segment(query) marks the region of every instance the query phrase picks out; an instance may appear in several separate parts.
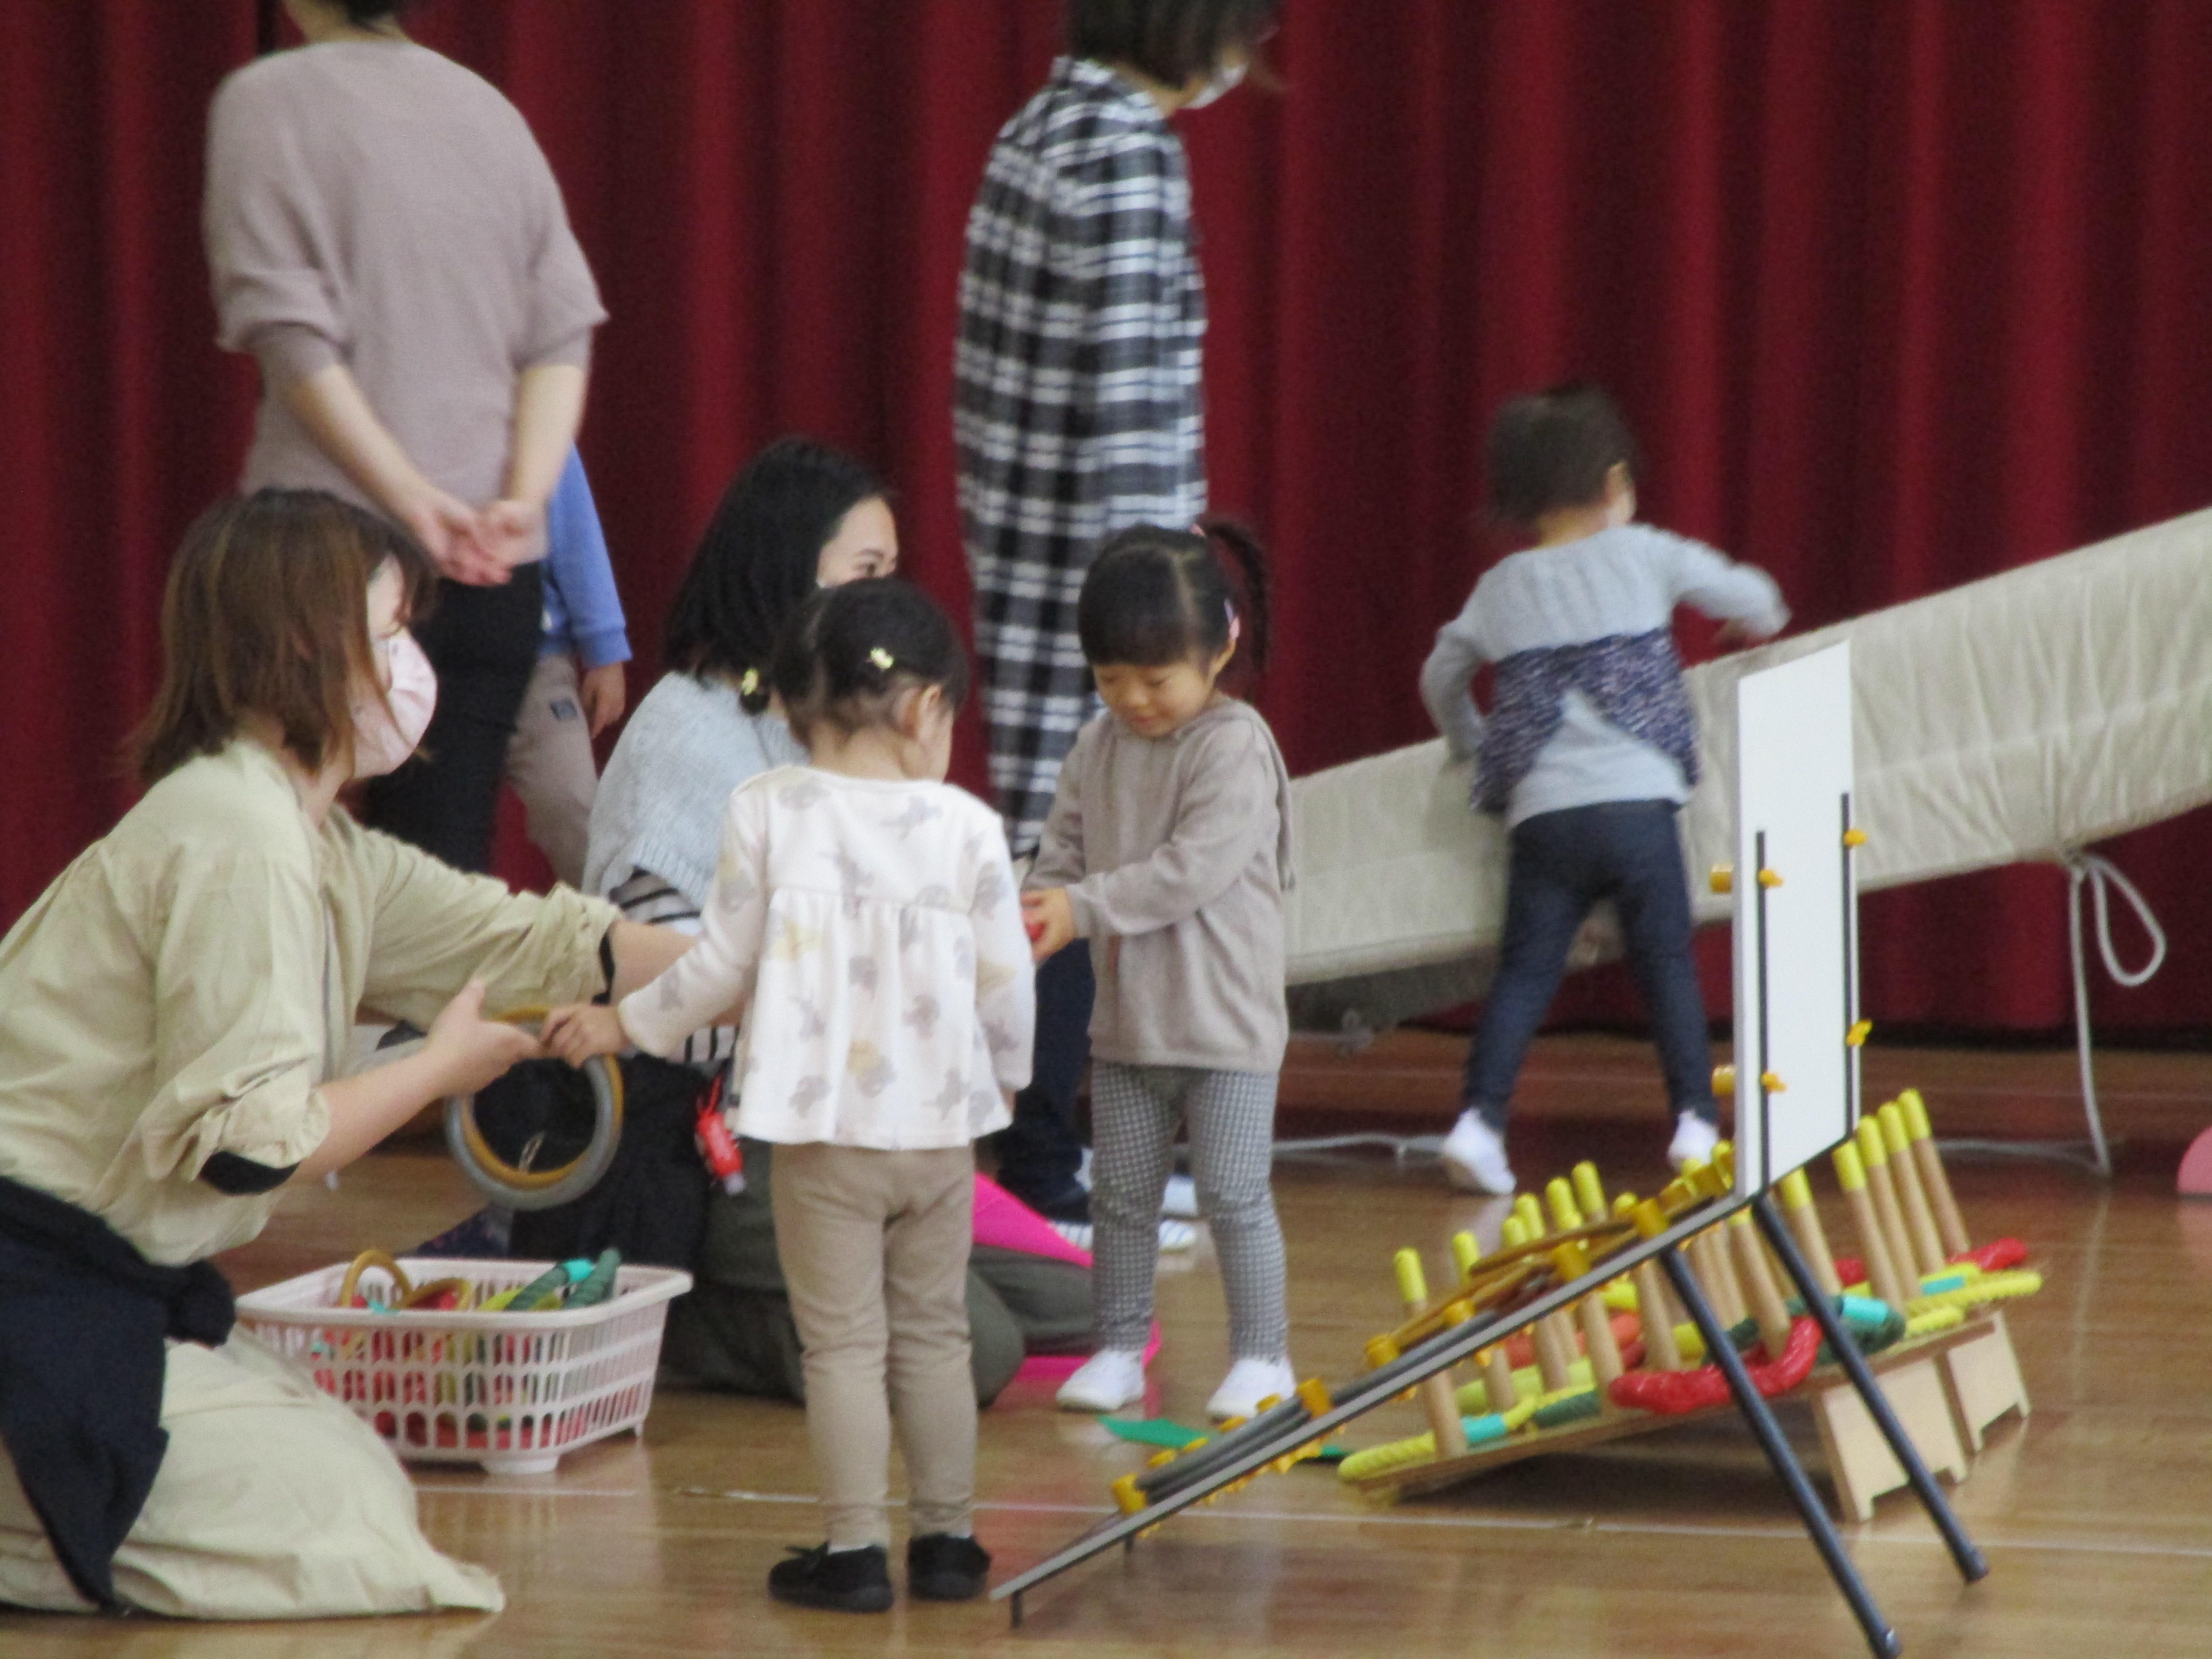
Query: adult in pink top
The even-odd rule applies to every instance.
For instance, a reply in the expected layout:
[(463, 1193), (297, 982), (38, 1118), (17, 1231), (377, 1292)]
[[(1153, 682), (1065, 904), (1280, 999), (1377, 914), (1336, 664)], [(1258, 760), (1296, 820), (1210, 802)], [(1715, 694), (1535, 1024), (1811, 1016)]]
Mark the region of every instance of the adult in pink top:
[(374, 819), (464, 868), (487, 862), (500, 765), (539, 641), (544, 509), (573, 444), (583, 408), (591, 335), (605, 314), (550, 168), (519, 112), (486, 81), (407, 39), (396, 21), (404, 0), (284, 0), (308, 44), (240, 69), (219, 88), (210, 113), (204, 227), (222, 344), (255, 355), (264, 390), (241, 488), (319, 488), (383, 512), (413, 531), (447, 577), (438, 615), (418, 631), (441, 675), (440, 715), (424, 745), (435, 762), (406, 768), (372, 795)]

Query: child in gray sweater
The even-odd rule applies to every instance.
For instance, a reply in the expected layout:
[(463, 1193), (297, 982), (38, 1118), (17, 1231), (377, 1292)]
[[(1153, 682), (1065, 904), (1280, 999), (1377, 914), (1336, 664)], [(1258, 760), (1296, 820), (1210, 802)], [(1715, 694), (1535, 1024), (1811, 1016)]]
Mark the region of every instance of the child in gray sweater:
[(1188, 1121), (1200, 1210), (1212, 1229), (1231, 1310), (1232, 1368), (1207, 1407), (1215, 1419), (1251, 1415), (1263, 1398), (1291, 1393), (1282, 1240), (1270, 1185), (1276, 1081), (1286, 1044), (1282, 900), (1290, 878), (1288, 772), (1262, 716), (1217, 687), (1244, 630), (1216, 544), (1235, 555), (1245, 573), (1255, 662), (1264, 659), (1266, 571), (1261, 549), (1237, 526), (1210, 520), (1191, 532), (1140, 526), (1110, 539), (1089, 571), (1079, 603), (1078, 630), (1106, 711), (1084, 727), (1061, 772), (1024, 903), (1039, 962), (1078, 937), (1090, 939), (1098, 991), (1092, 1015), (1096, 1353), (1060, 1390), (1062, 1406), (1109, 1412), (1143, 1397), (1162, 1198), (1178, 1124)]

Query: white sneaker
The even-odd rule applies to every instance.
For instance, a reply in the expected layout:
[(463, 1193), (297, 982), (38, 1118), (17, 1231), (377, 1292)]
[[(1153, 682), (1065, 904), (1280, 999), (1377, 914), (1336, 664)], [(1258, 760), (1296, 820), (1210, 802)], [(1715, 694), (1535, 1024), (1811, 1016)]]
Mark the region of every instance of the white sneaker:
[[(1193, 1249), (1196, 1237), (1196, 1227), (1186, 1222), (1164, 1219), (1158, 1224), (1158, 1249), (1164, 1253), (1175, 1254), (1187, 1252)], [(1094, 1249), (1095, 1231), (1092, 1224), (1066, 1221), (1052, 1221), (1048, 1223), (1054, 1231), (1075, 1248), (1087, 1251)]]
[(1498, 1196), (1511, 1196), (1516, 1182), (1507, 1161), (1503, 1137), (1473, 1109), (1463, 1111), (1443, 1142), (1440, 1152), (1448, 1178), (1455, 1188)]
[(1178, 1174), (1170, 1176), (1165, 1186), (1163, 1202), (1163, 1213), (1167, 1217), (1189, 1220), (1197, 1218), (1199, 1212), (1194, 1179), (1188, 1176)]
[(1709, 1164), (1721, 1139), (1718, 1129), (1696, 1113), (1686, 1111), (1679, 1115), (1677, 1128), (1668, 1149), (1668, 1157), (1673, 1168), (1679, 1172), (1692, 1163)]
[(1273, 1397), (1288, 1400), (1297, 1390), (1297, 1376), (1287, 1358), (1267, 1359), (1237, 1358), (1206, 1407), (1209, 1419), (1218, 1424), (1232, 1418), (1249, 1418), (1257, 1414), (1262, 1401)]
[(1142, 1400), (1146, 1388), (1142, 1353), (1103, 1348), (1092, 1355), (1062, 1384), (1056, 1395), (1057, 1404), (1065, 1409), (1107, 1413)]

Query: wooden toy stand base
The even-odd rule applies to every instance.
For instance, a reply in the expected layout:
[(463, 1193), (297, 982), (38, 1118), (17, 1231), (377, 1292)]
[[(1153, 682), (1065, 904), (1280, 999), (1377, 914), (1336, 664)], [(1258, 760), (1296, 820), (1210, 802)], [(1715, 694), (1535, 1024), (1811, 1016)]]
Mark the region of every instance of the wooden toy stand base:
[[(1961, 1393), (1974, 1400), (1979, 1417), (1970, 1445), (1978, 1450), (1985, 1425), (2025, 1402), (2016, 1390), (2018, 1374), (2001, 1315), (1988, 1315), (1943, 1332), (1895, 1346), (1866, 1360), (1901, 1425), (1931, 1472), (1960, 1482), (1968, 1474), (1967, 1414), (1954, 1403)], [(1389, 1498), (1439, 1491), (1531, 1457), (1582, 1450), (1733, 1412), (1733, 1401), (1675, 1416), (1608, 1409), (1605, 1417), (1559, 1428), (1527, 1432), (1445, 1459), (1382, 1471), (1352, 1483), (1364, 1494)], [(1836, 1491), (1840, 1519), (1869, 1520), (1876, 1497), (1906, 1486), (1910, 1480), (1844, 1370), (1833, 1364), (1824, 1366), (1789, 1397), (1809, 1404)], [(1975, 1356), (1967, 1389), (1955, 1387), (1951, 1373), (1961, 1356)], [(2008, 1400), (1995, 1375), (2008, 1371), (2016, 1389)]]
[[(992, 1599), (1009, 1601), (1013, 1624), (1020, 1626), (1027, 1591), (1119, 1544), (1125, 1549), (1170, 1516), (1253, 1474), (1492, 1344), (1596, 1291), (1603, 1281), (1650, 1259), (1660, 1262), (1726, 1380), (1733, 1398), (1796, 1508), (1810, 1537), (1875, 1655), (1893, 1659), (1902, 1645), (1880, 1612), (1832, 1520), (1679, 1249), (1687, 1238), (1743, 1206), (1741, 1200), (1691, 1216), (1663, 1233), (1635, 1244), (1583, 1278), (1558, 1286), (1508, 1315), (1482, 1314), (1444, 1331), (1335, 1392), (1328, 1409), (1316, 1412), (1298, 1398), (1283, 1403), (1157, 1470), (1139, 1507), (1101, 1522), (1065, 1547), (993, 1589)], [(1960, 1523), (1920, 1453), (1848, 1334), (1768, 1194), (1749, 1200), (1753, 1218), (1822, 1330), (1848, 1385), (1944, 1540), (1962, 1578), (1972, 1583), (1987, 1575), (1987, 1564)]]

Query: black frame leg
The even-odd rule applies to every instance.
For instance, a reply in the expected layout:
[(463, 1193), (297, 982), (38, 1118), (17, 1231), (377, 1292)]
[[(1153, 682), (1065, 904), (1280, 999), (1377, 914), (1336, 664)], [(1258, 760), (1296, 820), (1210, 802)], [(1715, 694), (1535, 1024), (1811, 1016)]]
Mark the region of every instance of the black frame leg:
[(1802, 1519), (1878, 1659), (1895, 1659), (1903, 1648), (1896, 1631), (1886, 1622), (1827, 1512), (1788, 1443), (1765, 1400), (1758, 1392), (1742, 1360), (1675, 1246), (1662, 1249), (1659, 1258), (1705, 1341), (1709, 1357), (1717, 1364), (1766, 1456), (1800, 1512)]
[(1988, 1564), (1967, 1534), (1886, 1398), (1863, 1356), (1859, 1352), (1768, 1194), (1762, 1194), (1752, 1204), (1756, 1222), (1798, 1289), (1800, 1296), (1910, 1481), (1915, 1493), (1943, 1537), (1964, 1581), (1973, 1583), (1988, 1575)]

